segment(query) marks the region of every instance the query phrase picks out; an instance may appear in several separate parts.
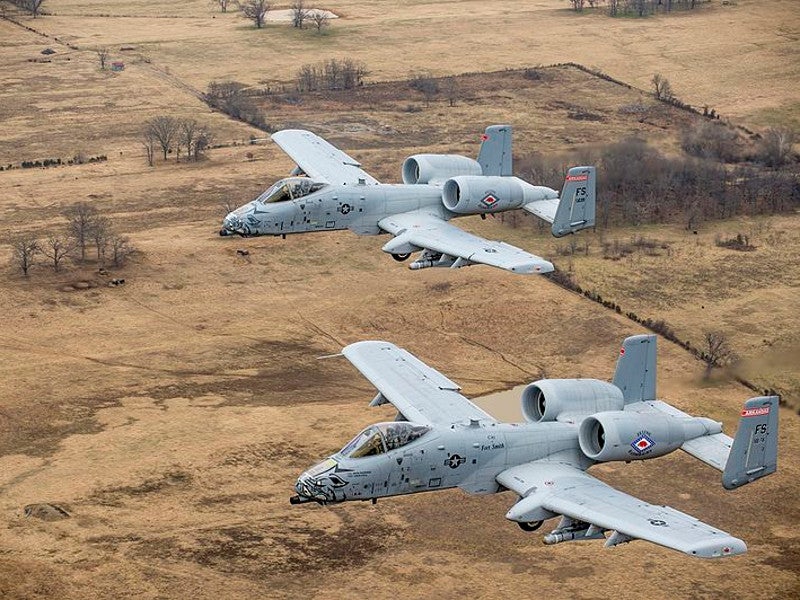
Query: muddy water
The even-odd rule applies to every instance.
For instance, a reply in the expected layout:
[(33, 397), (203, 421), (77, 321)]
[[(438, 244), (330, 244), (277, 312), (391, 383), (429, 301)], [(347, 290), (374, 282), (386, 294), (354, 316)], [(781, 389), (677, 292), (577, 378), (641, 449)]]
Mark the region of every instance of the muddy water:
[(472, 402), (484, 410), (497, 419), (502, 422), (521, 422), (524, 420), (522, 416), (520, 404), (522, 393), (527, 384), (522, 384), (511, 389), (486, 395), (481, 397), (473, 398)]

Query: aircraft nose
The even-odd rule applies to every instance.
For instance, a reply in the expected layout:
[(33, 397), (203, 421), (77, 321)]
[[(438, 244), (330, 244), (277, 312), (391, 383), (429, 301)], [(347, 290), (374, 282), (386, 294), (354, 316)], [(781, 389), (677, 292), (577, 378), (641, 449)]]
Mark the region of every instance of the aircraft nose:
[(229, 213), (224, 219), (219, 234), (222, 236), (226, 236), (241, 232), (243, 228), (243, 223), (239, 216), (234, 213)]
[(327, 475), (336, 467), (337, 462), (329, 458), (304, 472), (298, 479), (295, 485), (295, 490), (298, 494), (290, 498), (291, 504), (297, 504), (312, 501), (323, 504), (329, 502), (336, 502), (336, 496)]
[(327, 500), (327, 495), (323, 489), (306, 472), (297, 479), (294, 490), (298, 493), (290, 498), (290, 504), (299, 504), (312, 501), (323, 502)]

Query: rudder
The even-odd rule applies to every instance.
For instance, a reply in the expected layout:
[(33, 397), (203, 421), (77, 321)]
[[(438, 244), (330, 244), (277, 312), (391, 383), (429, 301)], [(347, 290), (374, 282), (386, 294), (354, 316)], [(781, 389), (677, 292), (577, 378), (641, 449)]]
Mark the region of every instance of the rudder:
[(482, 142), (477, 159), (481, 167), (483, 176), (512, 176), (512, 127), (508, 125), (493, 125), (486, 128), (485, 132), (482, 136)]
[(552, 234), (557, 238), (595, 225), (596, 211), (596, 168), (591, 166), (582, 166), (569, 169), (562, 191), (552, 228)]
[(777, 396), (754, 397), (746, 401), (741, 412), (739, 427), (735, 436), (722, 477), (723, 486), (727, 489), (734, 489), (775, 472), (777, 468), (777, 442), (779, 402)]
[(612, 383), (622, 391), (625, 404), (656, 399), (656, 346), (657, 336), (643, 334), (626, 338), (621, 348)]

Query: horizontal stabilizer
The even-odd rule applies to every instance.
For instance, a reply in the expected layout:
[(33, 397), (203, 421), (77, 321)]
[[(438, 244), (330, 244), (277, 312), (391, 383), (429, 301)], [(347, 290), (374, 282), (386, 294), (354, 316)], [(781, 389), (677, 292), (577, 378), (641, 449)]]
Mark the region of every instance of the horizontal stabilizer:
[(720, 471), (724, 471), (733, 442), (732, 438), (722, 433), (718, 433), (712, 435), (695, 438), (684, 443), (680, 448), (684, 451), (708, 465)]
[(523, 210), (532, 214), (551, 224), (554, 222), (559, 203), (559, 199), (555, 198), (556, 199), (546, 199), (534, 201), (524, 205)]

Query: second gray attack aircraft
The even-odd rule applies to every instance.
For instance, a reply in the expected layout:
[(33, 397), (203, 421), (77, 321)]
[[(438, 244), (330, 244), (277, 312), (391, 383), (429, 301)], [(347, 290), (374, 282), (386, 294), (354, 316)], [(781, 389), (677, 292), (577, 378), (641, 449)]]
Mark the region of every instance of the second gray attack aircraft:
[(501, 241), (489, 241), (464, 231), (449, 223), (454, 217), (491, 214), (521, 208), (551, 223), (553, 236), (560, 237), (595, 225), (595, 167), (574, 167), (568, 171), (562, 193), (548, 187), (532, 185), (512, 175), (512, 128), (508, 125), (494, 125), (486, 129), (477, 160), (458, 155), (418, 154), (405, 159), (402, 169), (403, 184), (382, 184), (363, 170), (357, 161), (312, 132), (301, 130), (283, 130), (271, 135), (273, 139), (297, 164), (290, 177), (278, 181), (254, 200), (233, 211), (224, 219), (220, 235), (271, 235), (284, 237), (288, 234), (349, 229), (359, 235), (391, 234), (395, 237), (381, 248), (399, 261), (404, 261), (413, 253), (421, 251), (421, 256), (410, 264), (411, 269), (434, 267), (457, 268), (474, 264), (486, 264), (522, 274), (551, 272), (554, 267), (549, 261)]
[(715, 558), (745, 553), (745, 542), (673, 508), (650, 504), (617, 490), (586, 473), (592, 465), (612, 461), (630, 462), (655, 458), (680, 449), (721, 471), (724, 488), (733, 489), (777, 471), (778, 397), (755, 397), (745, 401), (734, 440), (721, 432), (721, 424), (710, 419), (691, 416), (656, 398), (656, 336), (639, 334), (624, 341), (612, 383), (591, 379), (545, 379), (530, 384), (522, 394), (522, 410), (526, 423), (500, 423), (459, 393), (459, 386), (406, 351), (386, 342), (368, 341), (345, 346), (343, 353), (379, 391), (371, 406), (391, 403), (398, 411), (396, 420), (368, 426), (340, 451), (302, 474), (296, 484), (292, 504), (363, 500), (457, 487), (471, 494), (489, 494), (509, 490), (519, 497), (505, 516), (526, 531), (537, 530), (545, 520), (560, 516), (557, 526), (543, 538), (546, 544), (601, 539), (608, 547), (640, 538), (696, 557)]

